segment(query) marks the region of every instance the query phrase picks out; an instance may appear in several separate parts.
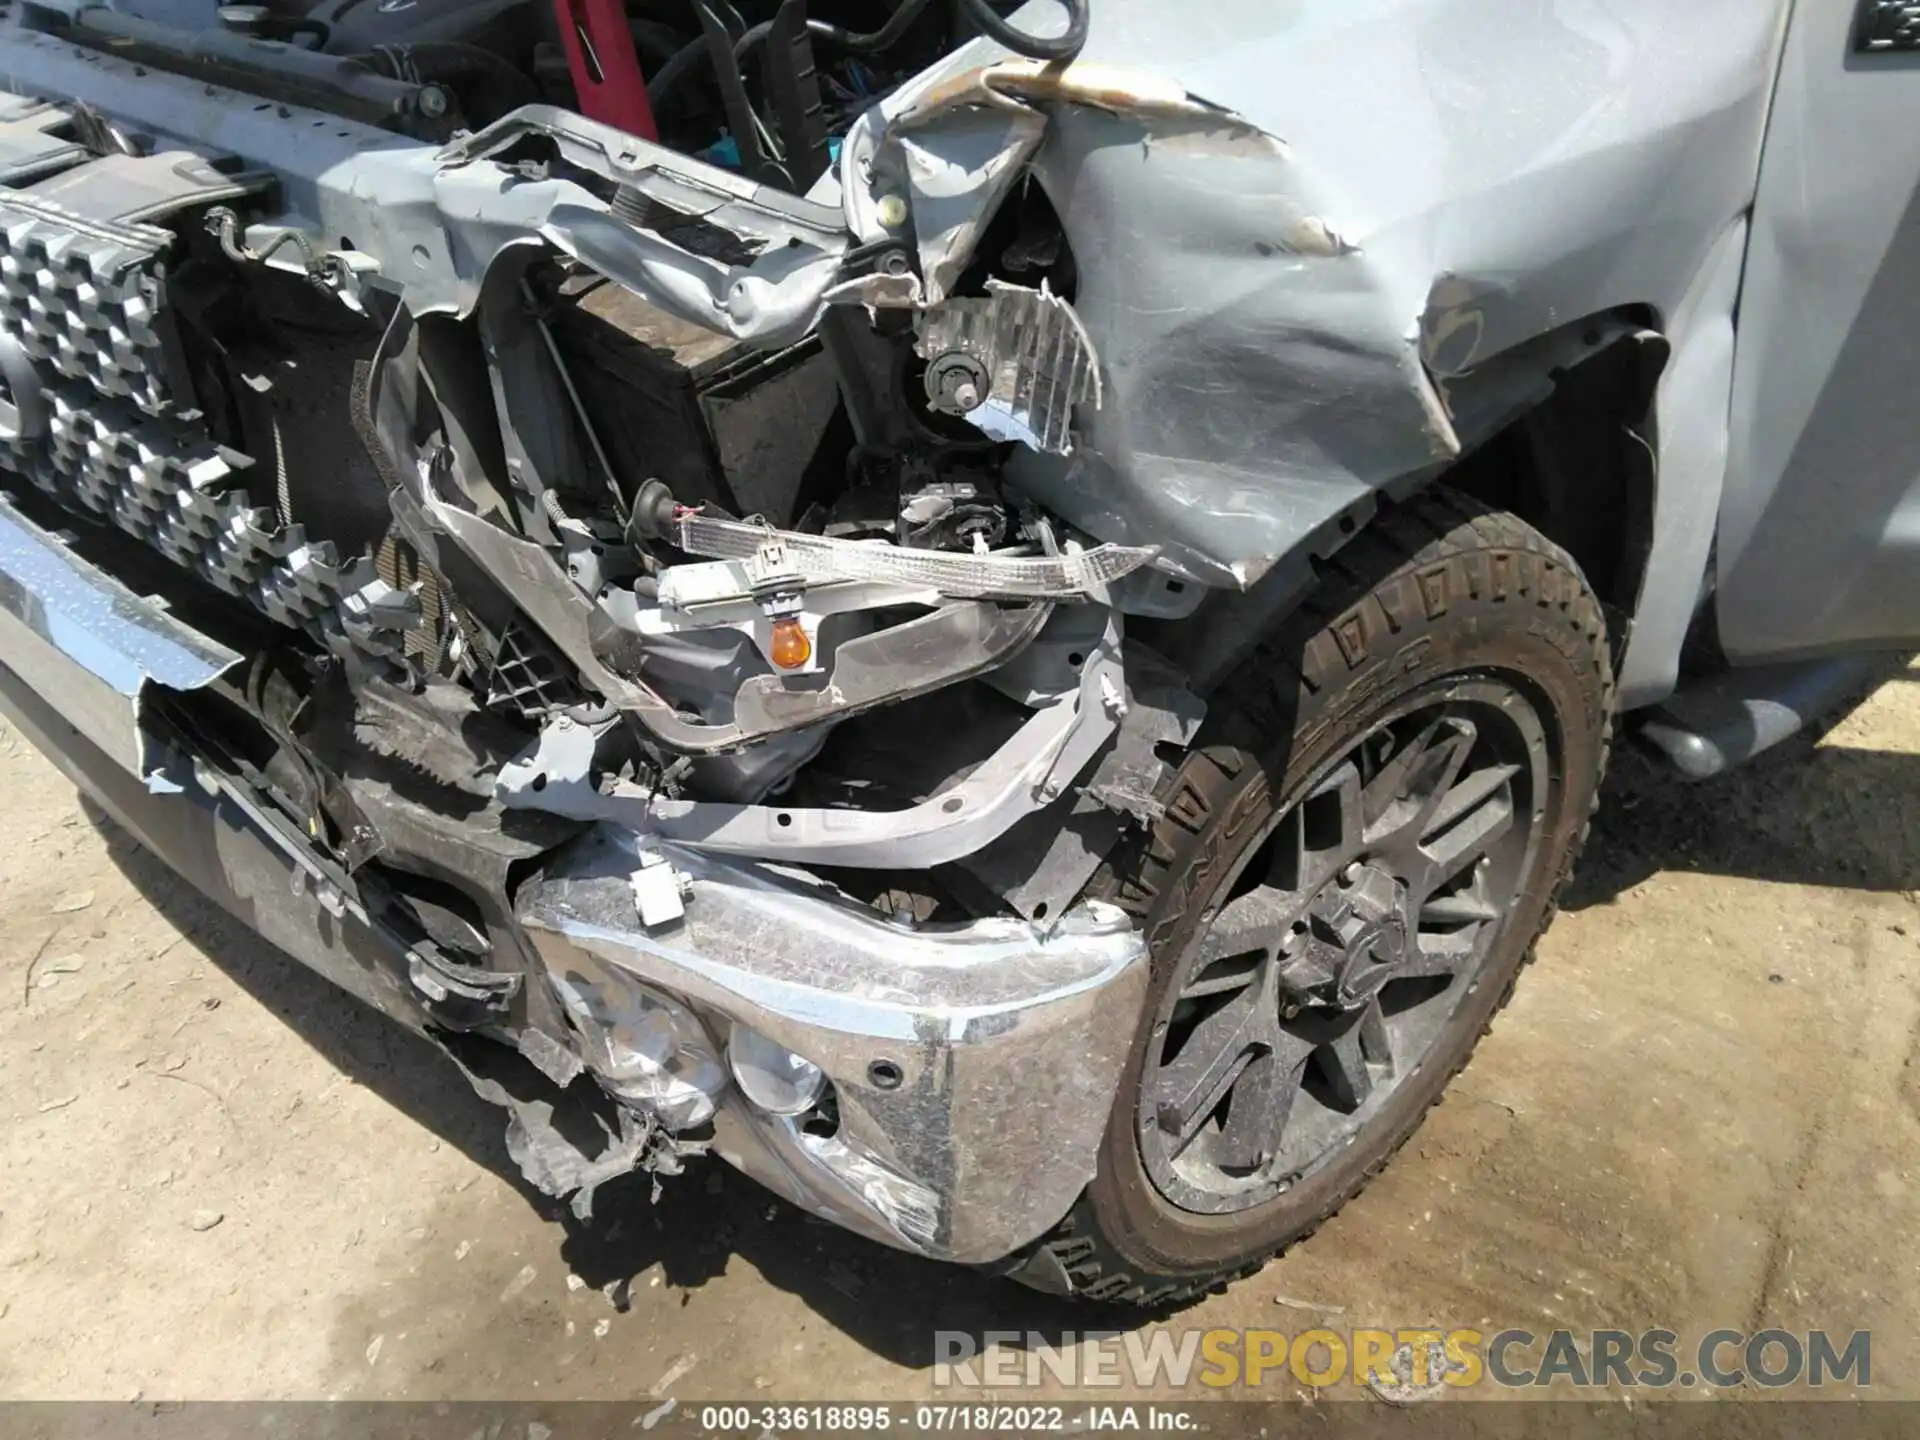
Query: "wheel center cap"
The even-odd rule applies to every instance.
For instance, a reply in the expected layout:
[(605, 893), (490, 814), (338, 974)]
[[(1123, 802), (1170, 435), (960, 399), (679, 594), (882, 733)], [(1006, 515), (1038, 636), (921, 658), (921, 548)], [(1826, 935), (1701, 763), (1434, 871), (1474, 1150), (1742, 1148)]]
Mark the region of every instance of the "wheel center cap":
[(1320, 991), (1319, 1000), (1342, 1009), (1355, 1009), (1367, 1003), (1394, 975), (1409, 953), (1403, 889), (1391, 873), (1375, 865), (1355, 862), (1325, 887), (1308, 908), (1315, 929), (1334, 940), (1330, 984)]
[(1365, 1003), (1391, 979), (1406, 956), (1406, 930), (1398, 915), (1366, 924), (1351, 937), (1336, 989), (1335, 1003), (1344, 1008), (1354, 1008)]

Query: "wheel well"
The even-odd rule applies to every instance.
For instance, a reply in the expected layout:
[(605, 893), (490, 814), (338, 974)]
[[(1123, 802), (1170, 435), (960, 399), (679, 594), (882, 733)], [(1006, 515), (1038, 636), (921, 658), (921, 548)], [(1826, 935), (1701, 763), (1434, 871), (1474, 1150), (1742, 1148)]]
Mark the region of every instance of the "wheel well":
[[(1143, 619), (1129, 625), (1129, 634), (1185, 672), (1196, 693), (1208, 695), (1241, 663), (1277, 619), (1304, 601), (1317, 585), (1321, 566), (1376, 517), (1381, 507), (1406, 503), (1429, 484), (1442, 484), (1525, 521), (1574, 556), (1602, 604), (1615, 663), (1620, 660), (1638, 603), (1652, 542), (1656, 474), (1653, 397), (1669, 351), (1649, 314), (1631, 310), (1599, 316), (1552, 333), (1529, 347), (1540, 359), (1510, 366), (1497, 384), (1511, 396), (1544, 393), (1443, 472), (1367, 495), (1305, 536), (1298, 549), (1244, 592), (1216, 591), (1185, 620)], [(1555, 364), (1546, 356), (1570, 353), (1579, 357)]]
[(1656, 483), (1653, 396), (1667, 353), (1659, 337), (1644, 331), (1626, 335), (1567, 369), (1554, 371), (1552, 395), (1504, 427), (1438, 479), (1442, 482), (1489, 505), (1515, 514), (1567, 550), (1578, 562), (1605, 608), (1617, 659), (1638, 601), (1651, 547)]

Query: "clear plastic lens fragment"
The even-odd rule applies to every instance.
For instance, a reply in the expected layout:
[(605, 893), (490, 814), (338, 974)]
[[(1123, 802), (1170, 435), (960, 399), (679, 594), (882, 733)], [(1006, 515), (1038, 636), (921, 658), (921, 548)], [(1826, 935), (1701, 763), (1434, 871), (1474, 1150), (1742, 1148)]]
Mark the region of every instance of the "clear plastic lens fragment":
[(655, 1115), (670, 1130), (679, 1131), (710, 1121), (726, 1081), (720, 1058), (700, 1021), (682, 1006), (583, 956), (574, 956), (564, 971), (549, 970), (555, 988), (583, 1039), (583, 1057), (606, 1091), (625, 1103)]
[(819, 1067), (744, 1024), (736, 1022), (732, 1025), (727, 1054), (731, 1072), (742, 1092), (756, 1106), (774, 1115), (793, 1116), (806, 1112), (820, 1099), (826, 1080)]

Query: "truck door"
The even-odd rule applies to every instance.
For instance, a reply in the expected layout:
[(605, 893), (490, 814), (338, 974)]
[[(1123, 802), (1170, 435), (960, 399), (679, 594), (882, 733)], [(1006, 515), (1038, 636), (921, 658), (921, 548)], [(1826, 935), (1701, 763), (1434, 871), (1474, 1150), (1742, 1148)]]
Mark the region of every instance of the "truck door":
[(1920, 643), (1920, 284), (1920, 0), (1799, 0), (1792, 17), (1762, 165), (1738, 324), (1729, 455), (1717, 551), (1718, 621), (1722, 644), (1737, 661)]

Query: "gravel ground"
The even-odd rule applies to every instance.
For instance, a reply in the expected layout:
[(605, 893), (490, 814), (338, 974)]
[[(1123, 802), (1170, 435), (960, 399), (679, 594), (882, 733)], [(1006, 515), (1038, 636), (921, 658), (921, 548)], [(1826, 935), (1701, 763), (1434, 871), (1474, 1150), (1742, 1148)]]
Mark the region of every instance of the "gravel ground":
[(1891, 666), (1878, 690), (1817, 742), (1803, 738), (1726, 783), (1681, 790), (1633, 753), (1621, 755), (1572, 897), (1507, 1014), (1427, 1126), (1363, 1197), (1283, 1260), (1175, 1319), (1067, 1307), (989, 1279), (888, 1253), (806, 1218), (717, 1164), (669, 1182), (656, 1204), (641, 1180), (603, 1190), (590, 1228), (528, 1191), (504, 1153), (499, 1119), (437, 1054), (251, 938), (100, 819), (20, 737), (0, 731), (0, 1115), (0, 1395), (11, 1397), (911, 1399), (933, 1394), (933, 1330), (1125, 1328), (1465, 1325), (1485, 1328), (1872, 1329), (1874, 1393), (1914, 1393), (1920, 1257), (1887, 1239), (1920, 1233), (1920, 1070), (1920, 671)]

